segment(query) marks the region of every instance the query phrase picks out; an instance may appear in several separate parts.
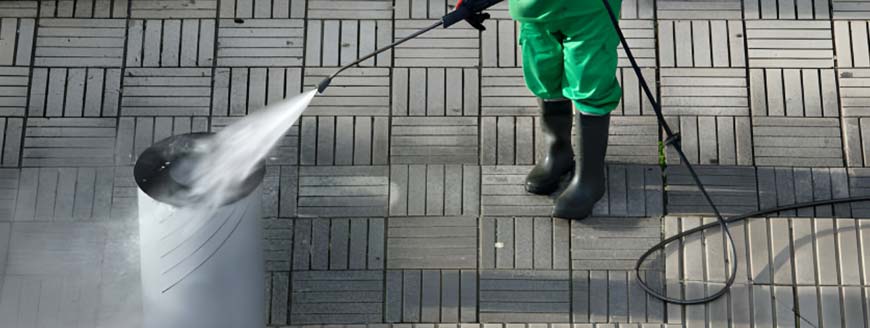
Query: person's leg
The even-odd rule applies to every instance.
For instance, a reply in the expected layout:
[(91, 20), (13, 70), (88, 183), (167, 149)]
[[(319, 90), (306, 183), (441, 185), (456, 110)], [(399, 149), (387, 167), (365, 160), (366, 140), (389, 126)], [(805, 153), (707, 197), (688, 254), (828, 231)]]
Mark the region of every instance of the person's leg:
[(591, 213), (595, 203), (603, 197), (605, 190), (605, 160), (611, 111), (617, 107), (621, 97), (621, 89), (616, 78), (618, 39), (606, 13), (602, 11), (583, 20), (565, 23), (564, 28), (567, 38), (563, 43), (565, 60), (565, 87), (562, 94), (574, 101), (577, 112), (577, 163), (571, 183), (556, 200), (553, 215), (560, 218), (583, 219)]
[(545, 150), (545, 156), (537, 161), (536, 165), (529, 173), (526, 180), (526, 191), (537, 194), (548, 194), (555, 191), (562, 176), (571, 172), (573, 165), (573, 154), (571, 148), (571, 134), (573, 110), (571, 101), (562, 96), (563, 68), (563, 58), (562, 36), (550, 32), (545, 24), (521, 23), (519, 41), (522, 48), (524, 80), (530, 91), (537, 96), (540, 109), (541, 124)]

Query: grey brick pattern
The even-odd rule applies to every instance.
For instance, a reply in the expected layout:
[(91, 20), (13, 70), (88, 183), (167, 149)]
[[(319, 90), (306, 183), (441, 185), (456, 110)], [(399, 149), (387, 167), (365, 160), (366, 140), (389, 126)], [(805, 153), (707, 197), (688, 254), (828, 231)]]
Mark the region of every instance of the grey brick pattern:
[[(116, 117), (118, 112), (122, 77), (120, 69), (88, 68), (35, 68), (32, 73), (28, 111), (27, 116), (34, 117)], [(128, 91), (135, 93), (135, 91), (128, 89)]]
[(238, 20), (220, 19), (218, 23), (217, 40), (217, 53), (216, 60), (218, 66), (249, 66), (253, 65), (272, 66), (298, 66), (302, 63), (304, 42), (304, 21), (297, 19), (277, 19), (273, 20), (261, 19)]
[(121, 115), (126, 116), (208, 116), (210, 112), (210, 91), (212, 70), (204, 68), (127, 68), (124, 74), (122, 83), (124, 90), (121, 101)]
[(0, 97), (0, 114), (6, 117), (17, 116), (22, 118), (25, 114), (25, 109), (27, 108), (28, 80), (31, 72), (28, 69), (21, 67), (0, 67)]
[(80, 19), (59, 19), (39, 19), (38, 26), (34, 64), (38, 66), (65, 67), (121, 67), (123, 63), (123, 58), (125, 38), (125, 20), (117, 19), (86, 20)]
[(201, 19), (167, 19), (163, 20), (155, 19), (148, 20), (130, 20), (127, 34), (126, 67), (173, 67), (212, 66), (214, 61), (215, 33), (215, 20)]
[(563, 269), (568, 269), (570, 265), (569, 253), (570, 222), (564, 219), (545, 217), (485, 217), (480, 220), (480, 269), (534, 269), (538, 270)]
[(329, 323), (333, 324), (348, 323), (362, 323), (381, 322), (383, 314), (383, 306), (384, 276), (382, 271), (311, 271), (309, 272), (293, 272), (292, 276), (291, 291), (290, 322), (296, 324)]
[(481, 322), (515, 322), (520, 321), (565, 323), (570, 322), (571, 310), (571, 295), (569, 270), (482, 270), (480, 274), (480, 294), (479, 309)]
[(298, 183), (299, 187), (298, 214), (303, 217), (310, 216), (367, 217), (386, 216), (388, 207), (389, 175), (389, 168), (384, 166), (343, 167), (338, 166), (301, 166), (299, 170)]
[(391, 269), (434, 268), (445, 268), (464, 269), (475, 268), (477, 260), (477, 235), (476, 231), (477, 219), (472, 217), (391, 217), (388, 222), (387, 233), (389, 237), (387, 241), (387, 267)]
[(477, 305), (477, 275), (474, 271), (462, 270), (391, 270), (386, 273), (386, 287), (385, 322), (424, 323), (444, 323), (475, 322)]
[(26, 66), (30, 64), (32, 53), (32, 46), (35, 30), (35, 20), (26, 18), (0, 18), (0, 50), (0, 65), (7, 65)]

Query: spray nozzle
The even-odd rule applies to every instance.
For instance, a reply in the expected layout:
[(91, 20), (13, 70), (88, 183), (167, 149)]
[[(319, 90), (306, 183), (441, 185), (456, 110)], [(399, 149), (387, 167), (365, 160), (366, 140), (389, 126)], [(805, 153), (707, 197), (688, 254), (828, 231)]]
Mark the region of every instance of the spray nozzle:
[(318, 84), (317, 89), (317, 90), (319, 94), (322, 94), (327, 87), (328, 87), (331, 82), (332, 78), (331, 77), (327, 77)]

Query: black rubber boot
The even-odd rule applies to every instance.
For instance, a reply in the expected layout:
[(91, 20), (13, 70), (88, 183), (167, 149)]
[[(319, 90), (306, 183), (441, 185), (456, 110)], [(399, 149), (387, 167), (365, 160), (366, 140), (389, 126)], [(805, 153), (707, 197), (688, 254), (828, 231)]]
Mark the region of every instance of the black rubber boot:
[(605, 172), (605, 157), (608, 140), (608, 134), (610, 119), (610, 115), (598, 116), (582, 115), (578, 113), (577, 124), (578, 130), (577, 137), (578, 153), (577, 166), (570, 184), (556, 200), (553, 212), (554, 217), (579, 220), (585, 218), (591, 213), (595, 203), (603, 197), (606, 185)]
[(537, 162), (536, 166), (531, 170), (526, 179), (526, 190), (531, 193), (542, 195), (550, 194), (557, 189), (562, 176), (571, 172), (574, 165), (573, 154), (571, 147), (571, 136), (573, 108), (571, 100), (545, 101), (538, 99), (541, 110), (541, 124), (546, 152), (545, 157)]

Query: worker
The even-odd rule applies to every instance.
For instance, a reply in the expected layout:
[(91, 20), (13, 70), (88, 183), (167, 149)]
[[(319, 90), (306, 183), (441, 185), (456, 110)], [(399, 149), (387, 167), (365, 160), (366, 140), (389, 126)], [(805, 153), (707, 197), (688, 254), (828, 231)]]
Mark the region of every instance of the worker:
[[(562, 177), (574, 172), (569, 185), (555, 200), (553, 216), (572, 219), (583, 219), (590, 214), (594, 205), (605, 194), (605, 156), (608, 140), (610, 113), (618, 106), (622, 93), (616, 77), (618, 37), (602, 0), (509, 0), (509, 10), (511, 17), (519, 22), (519, 43), (522, 49), (522, 61), (525, 84), (538, 99), (544, 143), (544, 156), (529, 173), (526, 180), (526, 191), (537, 194), (551, 194), (556, 190)], [(577, 126), (577, 154), (572, 153), (572, 114)], [(608, 0), (615, 13), (619, 13), (622, 0)]]

